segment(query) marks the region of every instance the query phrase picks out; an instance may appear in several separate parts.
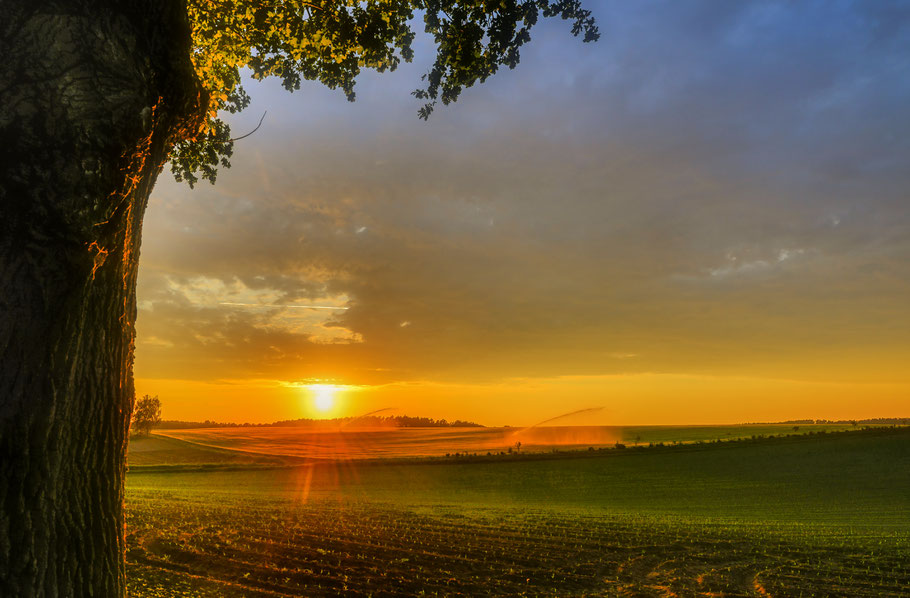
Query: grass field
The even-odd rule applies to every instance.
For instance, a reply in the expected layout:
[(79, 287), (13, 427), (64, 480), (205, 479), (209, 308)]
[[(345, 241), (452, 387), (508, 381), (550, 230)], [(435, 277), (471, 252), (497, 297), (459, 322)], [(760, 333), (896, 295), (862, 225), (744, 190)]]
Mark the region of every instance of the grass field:
[[(351, 461), (289, 467), (290, 461), (255, 461), (271, 457), (238, 453), (240, 470), (193, 471), (185, 464), (206, 462), (210, 450), (230, 466), (232, 453), (167, 439), (152, 439), (161, 451), (170, 451), (170, 468), (152, 470), (155, 450), (146, 450), (146, 464), (127, 476), (128, 558), (131, 596), (409, 596), (413, 595), (688, 596), (902, 596), (910, 591), (910, 430), (898, 428), (724, 443), (577, 453), (571, 458), (519, 458), (475, 461), (367, 462)], [(144, 451), (131, 451), (131, 464)]]

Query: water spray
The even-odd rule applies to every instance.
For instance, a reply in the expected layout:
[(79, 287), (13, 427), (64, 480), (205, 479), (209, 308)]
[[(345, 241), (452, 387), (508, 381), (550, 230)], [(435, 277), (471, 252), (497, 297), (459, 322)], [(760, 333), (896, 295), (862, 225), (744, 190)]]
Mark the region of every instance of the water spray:
[(368, 412), (353, 418), (339, 425), (339, 430), (352, 424), (358, 421), (379, 413), (389, 411), (393, 411), (399, 409), (395, 407), (389, 407)]
[(514, 432), (513, 436), (518, 435), (551, 422), (577, 415), (584, 413), (602, 411), (604, 407), (592, 407), (574, 411), (560, 415), (544, 420), (533, 425)]

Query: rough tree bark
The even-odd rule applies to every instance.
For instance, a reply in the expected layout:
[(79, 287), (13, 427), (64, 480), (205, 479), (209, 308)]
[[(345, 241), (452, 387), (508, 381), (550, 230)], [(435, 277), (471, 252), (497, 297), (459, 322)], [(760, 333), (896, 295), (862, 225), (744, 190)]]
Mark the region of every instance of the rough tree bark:
[(136, 307), (135, 292), (141, 223), (148, 197), (173, 140), (197, 128), (205, 103), (190, 67), (190, 33), (183, 0), (75, 1), (0, 0), (0, 397), (0, 596), (120, 596), (124, 594), (122, 497), (125, 451), (133, 396), (132, 361)]

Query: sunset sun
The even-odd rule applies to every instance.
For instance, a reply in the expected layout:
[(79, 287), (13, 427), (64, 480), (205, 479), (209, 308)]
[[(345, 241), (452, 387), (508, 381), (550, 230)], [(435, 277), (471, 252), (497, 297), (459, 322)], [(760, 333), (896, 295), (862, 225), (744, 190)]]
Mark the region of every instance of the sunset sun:
[(313, 398), (313, 404), (316, 410), (323, 413), (327, 412), (333, 408), (335, 404), (335, 395), (339, 389), (333, 385), (318, 384), (308, 386)]

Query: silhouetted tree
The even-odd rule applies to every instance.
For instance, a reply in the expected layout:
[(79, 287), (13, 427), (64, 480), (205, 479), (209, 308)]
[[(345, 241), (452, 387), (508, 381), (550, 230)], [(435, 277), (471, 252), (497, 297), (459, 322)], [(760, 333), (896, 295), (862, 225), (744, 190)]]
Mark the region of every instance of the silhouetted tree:
[(436, 102), (453, 102), (464, 89), (519, 61), (519, 51), (540, 16), (558, 16), (572, 21), (572, 33), (595, 40), (597, 28), (577, 0), (365, 0), (361, 2), (304, 0), (3, 0), (0, 22), (0, 366), (0, 596), (120, 596), (124, 590), (122, 494), (125, 450), (134, 393), (132, 374), (137, 269), (142, 218), (157, 175), (170, 157), (176, 175), (190, 182), (214, 178), (217, 166), (227, 166), (232, 146), (229, 128), (218, 118), (219, 111), (237, 111), (249, 104), (240, 84), (240, 69), (248, 68), (255, 77), (279, 76), (287, 89), (297, 89), (302, 79), (318, 80), (353, 99), (354, 79), (363, 67), (389, 71), (412, 55), (414, 13), (419, 10), (424, 28), (435, 41), (436, 58), (416, 96), (426, 102), (419, 115), (426, 118)]
[(132, 422), (132, 428), (138, 434), (150, 434), (152, 427), (161, 422), (161, 404), (157, 395), (153, 397), (147, 394), (135, 401)]

